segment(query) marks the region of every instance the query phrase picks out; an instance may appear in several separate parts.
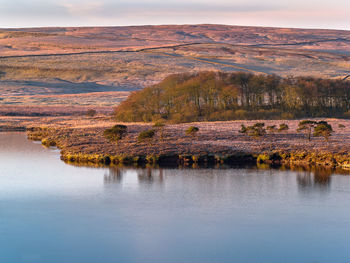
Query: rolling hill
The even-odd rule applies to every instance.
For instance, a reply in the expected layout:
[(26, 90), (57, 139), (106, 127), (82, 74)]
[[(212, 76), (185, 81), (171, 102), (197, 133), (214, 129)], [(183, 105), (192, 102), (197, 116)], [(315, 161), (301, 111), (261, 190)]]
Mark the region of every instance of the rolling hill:
[(215, 70), (230, 72), (239, 71), (266, 74), (324, 77), (331, 78), (344, 78), (350, 74), (350, 31), (251, 27), (219, 25), (167, 25), (159, 26), (55, 28), (0, 29), (0, 106), (25, 106), (32, 105), (106, 107), (115, 106), (131, 92), (160, 81), (170, 74), (175, 73)]

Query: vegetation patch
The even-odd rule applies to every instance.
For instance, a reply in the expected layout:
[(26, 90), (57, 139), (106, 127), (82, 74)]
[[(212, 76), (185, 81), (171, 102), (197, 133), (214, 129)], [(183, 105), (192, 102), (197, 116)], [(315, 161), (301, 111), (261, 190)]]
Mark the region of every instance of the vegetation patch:
[(194, 126), (190, 126), (186, 131), (186, 132), (187, 135), (191, 135), (193, 137), (196, 135), (199, 130), (199, 128)]
[[(202, 72), (194, 74), (187, 73), (172, 75), (166, 78), (160, 83), (133, 93), (117, 107), (114, 113), (115, 119), (119, 121), (133, 122), (138, 121), (149, 122), (159, 119), (174, 123), (204, 121), (248, 119), (283, 119), (329, 117), (348, 117), (350, 106), (350, 81), (335, 79), (322, 79), (310, 77), (296, 77), (284, 78), (272, 75), (257, 75), (245, 73)], [(283, 126), (281, 132), (287, 128)]]
[(127, 133), (127, 126), (119, 124), (118, 124), (110, 128), (105, 130), (104, 133), (105, 138), (112, 142), (117, 142), (123, 138)]
[(150, 130), (146, 130), (139, 133), (138, 137), (138, 141), (141, 142), (147, 141), (150, 142), (150, 140), (154, 137), (155, 133), (155, 130), (153, 129), (148, 129)]

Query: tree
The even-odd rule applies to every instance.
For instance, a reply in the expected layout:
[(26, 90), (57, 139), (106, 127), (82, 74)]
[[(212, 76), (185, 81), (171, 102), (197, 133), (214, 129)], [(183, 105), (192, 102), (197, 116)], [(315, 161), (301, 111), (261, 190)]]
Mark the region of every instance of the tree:
[(129, 97), (118, 105), (113, 113), (117, 120), (130, 122), (139, 121), (150, 122), (159, 119), (171, 122), (186, 122), (220, 120), (249, 119), (273, 119), (282, 118), (286, 119), (299, 118), (330, 117), (350, 116), (350, 82), (332, 79), (321, 79), (309, 77), (295, 77), (283, 78), (276, 76), (255, 75), (247, 73), (204, 72), (176, 74), (166, 77), (162, 82), (135, 92), (131, 93)]
[(105, 130), (103, 134), (105, 135), (103, 136), (109, 140), (109, 141), (113, 142), (117, 142), (123, 138), (127, 133), (127, 126), (119, 124), (118, 124), (110, 128)]
[(199, 130), (199, 128), (194, 126), (190, 126), (186, 131), (186, 134), (189, 135), (193, 136), (194, 137)]
[(329, 138), (331, 135), (333, 131), (332, 126), (326, 122), (324, 121), (319, 121), (314, 129), (313, 136), (318, 137), (322, 136), (322, 138), (323, 136), (328, 143)]
[(309, 120), (304, 120), (299, 122), (297, 131), (300, 132), (305, 132), (307, 135), (308, 140), (311, 141), (311, 136), (313, 129), (317, 123), (317, 122)]

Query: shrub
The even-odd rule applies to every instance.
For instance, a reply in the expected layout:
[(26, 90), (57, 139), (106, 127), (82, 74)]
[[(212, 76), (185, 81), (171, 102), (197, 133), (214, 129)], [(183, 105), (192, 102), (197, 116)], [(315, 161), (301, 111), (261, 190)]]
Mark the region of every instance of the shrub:
[(257, 158), (257, 163), (261, 164), (264, 163), (265, 163), (270, 160), (270, 156), (267, 154), (259, 154)]
[(148, 140), (149, 141), (153, 138), (155, 134), (155, 130), (151, 129), (147, 130), (140, 132), (138, 136), (138, 140), (139, 142)]
[(273, 134), (274, 133), (277, 131), (276, 125), (271, 125), (273, 126), (267, 126), (266, 128), (268, 132)]
[(199, 128), (194, 126), (190, 126), (186, 131), (186, 134), (189, 135), (193, 136), (194, 137), (199, 130)]
[(104, 133), (105, 138), (112, 142), (117, 142), (123, 138), (127, 133), (127, 126), (118, 124), (110, 128), (105, 130)]
[(251, 136), (256, 137), (260, 137), (266, 134), (266, 131), (264, 127), (266, 125), (263, 123), (256, 123), (252, 126), (250, 126), (246, 129), (248, 129), (248, 135)]
[(251, 126), (247, 126), (247, 127), (242, 124), (241, 126), (241, 130), (238, 132), (246, 134), (253, 137), (260, 137), (266, 134), (265, 124), (263, 123), (255, 123), (255, 124)]
[(289, 126), (287, 124), (283, 123), (279, 125), (278, 132), (286, 131), (289, 130)]
[(314, 133), (312, 134), (316, 137), (317, 137), (321, 136), (324, 137), (327, 142), (333, 131), (332, 126), (326, 122), (324, 121), (319, 121), (314, 129)]
[(339, 124), (338, 127), (343, 129), (344, 127), (345, 129), (345, 125), (341, 124)]
[(43, 145), (49, 147), (51, 147), (56, 146), (56, 142), (53, 140), (48, 138), (44, 138), (44, 140), (43, 138), (41, 142), (42, 144)]
[(247, 131), (247, 127), (243, 124), (241, 124), (241, 130), (240, 128), (239, 133), (241, 133), (245, 134)]
[(97, 113), (97, 111), (93, 109), (89, 109), (88, 111), (87, 109), (86, 115), (90, 117), (94, 117)]

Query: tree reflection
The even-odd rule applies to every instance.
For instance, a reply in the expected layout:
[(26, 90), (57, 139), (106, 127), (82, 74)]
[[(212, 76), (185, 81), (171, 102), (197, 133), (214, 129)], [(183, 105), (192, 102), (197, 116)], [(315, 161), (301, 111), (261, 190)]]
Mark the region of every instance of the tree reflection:
[(302, 171), (299, 170), (298, 174), (297, 175), (297, 181), (299, 189), (303, 191), (322, 190), (327, 190), (330, 188), (331, 182), (331, 176), (334, 170), (330, 169), (318, 167), (317, 167), (313, 169), (302, 169)]
[[(150, 185), (155, 183), (162, 184), (164, 180), (163, 169), (156, 169), (148, 167), (144, 169), (137, 169), (133, 171), (136, 172), (136, 173), (138, 184), (146, 184)], [(122, 183), (125, 177), (128, 176), (132, 176), (130, 175), (126, 175), (126, 174), (129, 169), (128, 168), (114, 167), (110, 167), (108, 172), (109, 173), (104, 175), (104, 183), (107, 184), (118, 184)]]
[(314, 180), (315, 184), (320, 186), (329, 187), (331, 183), (331, 176), (333, 172), (331, 169), (316, 169), (314, 172)]
[(163, 169), (153, 169), (148, 167), (148, 168), (140, 170), (137, 171), (138, 175), (139, 183), (151, 184), (156, 182), (157, 183), (162, 184), (163, 182)]
[(104, 183), (107, 184), (116, 184), (121, 182), (122, 180), (123, 174), (121, 169), (117, 167), (113, 167), (109, 168), (109, 173), (104, 175)]

